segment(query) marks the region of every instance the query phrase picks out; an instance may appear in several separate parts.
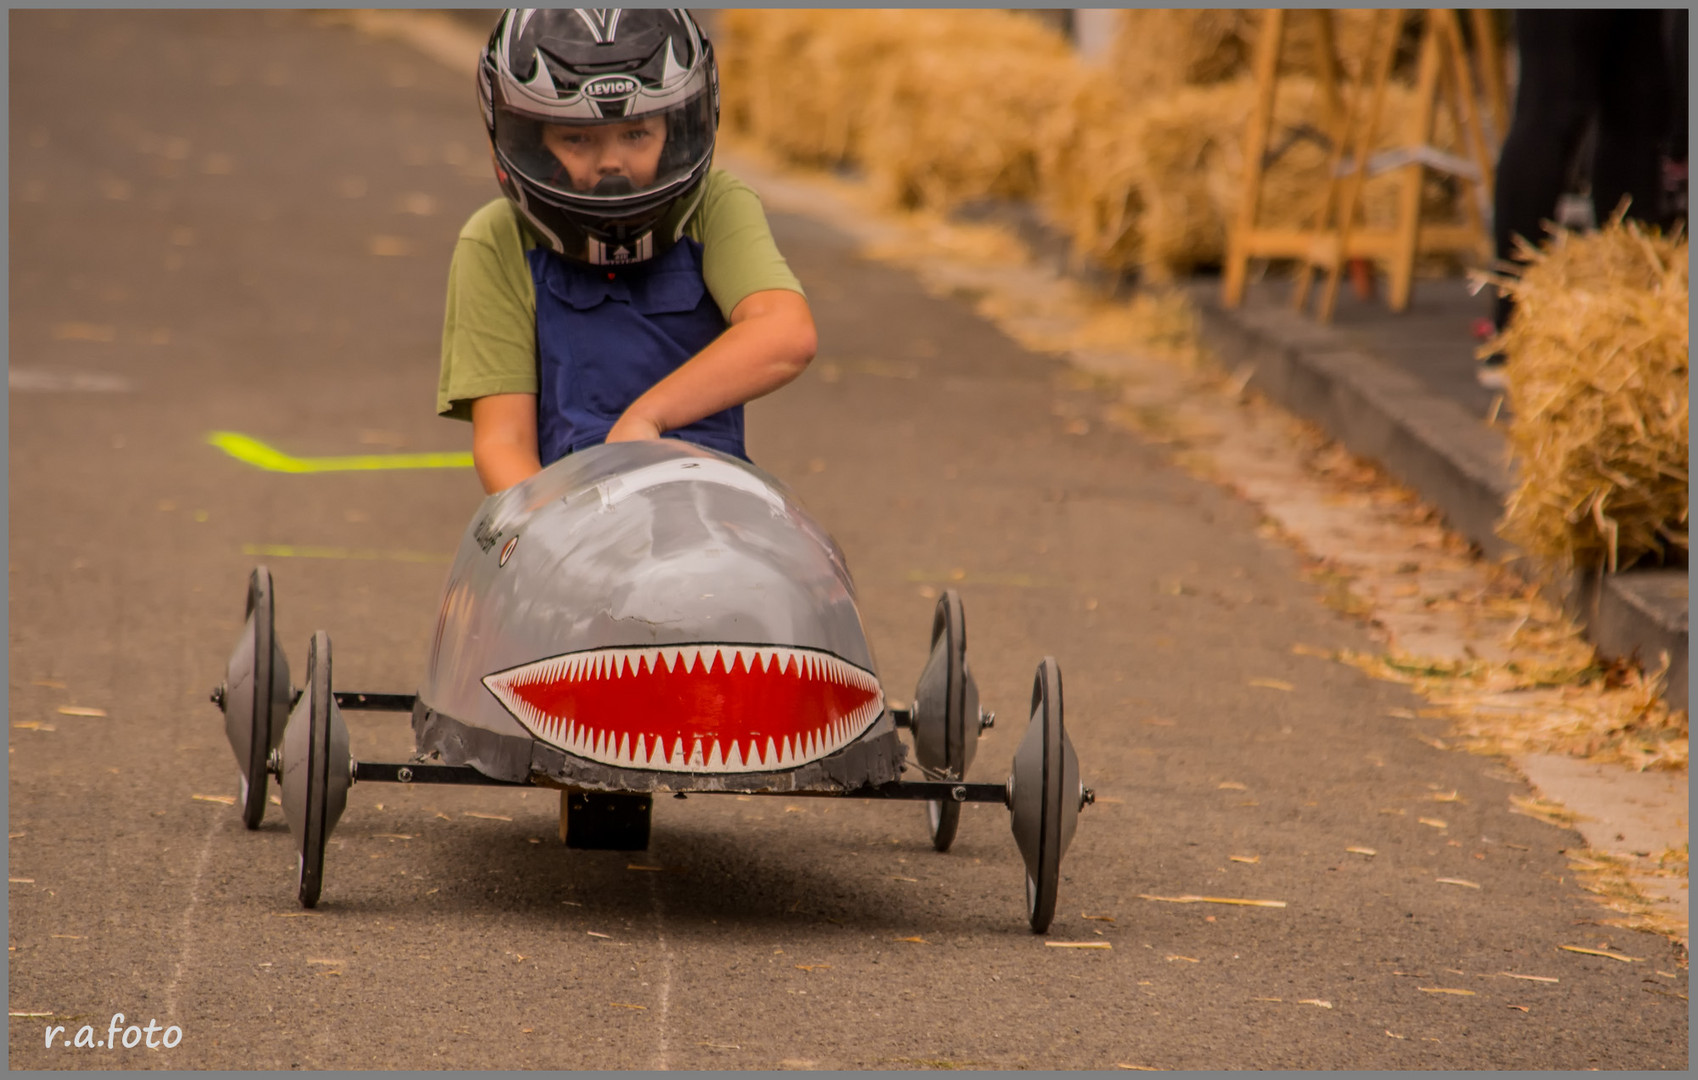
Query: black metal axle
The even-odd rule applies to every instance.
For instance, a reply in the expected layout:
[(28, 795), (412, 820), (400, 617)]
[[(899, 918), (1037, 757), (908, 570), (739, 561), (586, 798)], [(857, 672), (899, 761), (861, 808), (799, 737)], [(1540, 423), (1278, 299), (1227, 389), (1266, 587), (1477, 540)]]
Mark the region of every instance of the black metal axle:
[[(846, 790), (788, 790), (688, 789), (675, 794), (731, 794), (970, 802), (1007, 804), (1007, 791), (1003, 784), (932, 780), (896, 781)], [(469, 766), (453, 766), (437, 764), (354, 761), (353, 766), (354, 781), (520, 787), (534, 786), (530, 780), (511, 781), (492, 778)], [(417, 695), (343, 691), (333, 694), (339, 708), (352, 711), (412, 712)], [(911, 725), (912, 709), (892, 708), (890, 712), (898, 729)]]
[[(843, 791), (815, 790), (764, 791), (758, 790), (686, 790), (677, 794), (730, 794), (912, 800), (920, 801), (937, 800), (1007, 804), (1007, 791), (1002, 784), (941, 781), (893, 781), (880, 785), (870, 785)], [(531, 780), (512, 781), (491, 778), (471, 767), (434, 764), (354, 761), (353, 777), (356, 782), (377, 782), (532, 787)]]
[(737, 792), (741, 794), (754, 794), (805, 797), (833, 797), (927, 801), (931, 800), (1007, 804), (1007, 789), (1003, 784), (929, 780), (925, 781), (893, 781), (880, 785), (869, 785), (840, 792), (799, 790), (791, 791)]
[(410, 712), (414, 709), (416, 694), (398, 694), (355, 692), (349, 692), (335, 692), (333, 695), (339, 708), (347, 710)]
[(454, 766), (435, 764), (354, 761), (353, 766), (353, 779), (357, 782), (380, 782), (531, 787), (530, 780), (510, 781), (492, 778), (469, 766)]

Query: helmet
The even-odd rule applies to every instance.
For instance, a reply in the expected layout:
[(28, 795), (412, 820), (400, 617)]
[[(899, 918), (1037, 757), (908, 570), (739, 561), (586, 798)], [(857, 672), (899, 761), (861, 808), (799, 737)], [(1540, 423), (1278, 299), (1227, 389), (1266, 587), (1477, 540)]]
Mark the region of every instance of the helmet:
[(593, 264), (636, 263), (655, 257), (676, 242), (699, 198), (712, 158), (718, 118), (718, 82), (711, 46), (690, 15), (681, 9), (509, 9), (497, 21), (479, 65), (478, 92), (501, 187), (551, 248), (566, 257)]

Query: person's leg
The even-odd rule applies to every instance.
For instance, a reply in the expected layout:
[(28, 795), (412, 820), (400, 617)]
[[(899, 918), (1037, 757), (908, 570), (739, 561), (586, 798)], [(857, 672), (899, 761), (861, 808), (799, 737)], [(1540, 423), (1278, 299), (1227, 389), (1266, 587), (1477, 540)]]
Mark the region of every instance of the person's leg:
[(1688, 127), (1689, 89), (1688, 78), (1689, 10), (1684, 7), (1663, 12), (1664, 48), (1668, 63), (1668, 90), (1671, 109), (1667, 136), (1669, 157), (1677, 162), (1686, 163), (1688, 153)]
[(1666, 51), (1662, 36), (1662, 13), (1652, 10), (1610, 10), (1600, 62), (1598, 135), (1591, 172), (1595, 217), (1601, 224), (1614, 214), (1624, 196), (1631, 200), (1627, 216), (1641, 222), (1662, 223), (1662, 153), (1671, 104)]
[(1688, 215), (1688, 153), (1689, 89), (1688, 75), (1689, 11), (1684, 8), (1663, 11), (1663, 36), (1668, 63), (1669, 121), (1665, 137), (1664, 190), (1665, 229), (1685, 228)]
[[(1494, 196), (1494, 240), (1497, 259), (1509, 262), (1515, 255), (1514, 237), (1518, 235), (1537, 245), (1544, 237), (1542, 222), (1552, 217), (1564, 185), (1569, 164), (1597, 103), (1599, 90), (1598, 35), (1601, 11), (1519, 10), (1514, 15), (1519, 65), (1519, 81), (1511, 124), (1500, 153)], [(1499, 297), (1494, 317), (1498, 330), (1506, 325), (1513, 303), (1506, 297)]]

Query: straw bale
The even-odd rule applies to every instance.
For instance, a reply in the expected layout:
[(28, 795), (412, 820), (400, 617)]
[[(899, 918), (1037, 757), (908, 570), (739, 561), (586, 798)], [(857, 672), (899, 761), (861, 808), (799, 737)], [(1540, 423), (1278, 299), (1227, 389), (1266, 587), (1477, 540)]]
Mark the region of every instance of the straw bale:
[(1253, 11), (1224, 9), (1137, 9), (1120, 12), (1120, 25), (1104, 59), (1120, 88), (1133, 95), (1164, 93), (1178, 87), (1223, 81), (1248, 71), (1253, 21), (1259, 17)]
[[(1243, 139), (1256, 92), (1253, 80), (1241, 78), (1205, 86), (1187, 86), (1141, 100), (1099, 83), (1088, 84), (1062, 113), (1069, 126), (1048, 133), (1043, 157), (1045, 205), (1083, 253), (1115, 269), (1139, 268), (1159, 281), (1201, 266), (1218, 265), (1224, 256), (1228, 223), (1236, 216), (1243, 174)], [(1326, 183), (1327, 150), (1313, 141), (1301, 140), (1292, 144), (1266, 172), (1258, 219), (1262, 225), (1304, 225), (1313, 221)], [(1299, 123), (1320, 126), (1323, 112), (1316, 80), (1294, 77), (1282, 80), (1273, 115), (1274, 140)], [(1368, 179), (1363, 195), (1363, 221), (1370, 227), (1390, 227), (1395, 220), (1399, 175), (1389, 173)], [(1429, 221), (1450, 215), (1453, 198), (1441, 182), (1432, 181), (1423, 191), (1423, 213)], [(1406, 115), (1414, 91), (1395, 84), (1388, 86), (1384, 117)], [(1402, 137), (1395, 124), (1383, 123), (1375, 141), (1380, 150), (1397, 144)], [(1438, 145), (1449, 145), (1455, 137), (1447, 121), (1435, 132)]]
[(1499, 531), (1525, 549), (1565, 566), (1616, 571), (1641, 562), (1683, 557), (1688, 545), (1689, 402), (1688, 249), (1686, 237), (1665, 237), (1618, 216), (1602, 230), (1584, 235), (1559, 229), (1539, 251), (1523, 244), (1520, 254), (1529, 263), (1520, 276), (1491, 279), (1516, 298), (1515, 312), (1505, 332), (1481, 348), (1501, 350), (1507, 359), (1510, 444), (1520, 473)]
[[(1285, 38), (1281, 54), (1281, 73), (1315, 76), (1319, 73), (1322, 60), (1318, 22), (1312, 11), (1288, 11)], [(1369, 55), (1376, 9), (1339, 9), (1331, 12), (1336, 57), (1348, 76), (1355, 77), (1359, 72), (1362, 61)], [(1246, 58), (1252, 57), (1262, 23), (1259, 16), (1249, 23), (1246, 33)]]
[(793, 162), (816, 166), (859, 165), (888, 203), (909, 207), (941, 206), (977, 197), (1030, 198), (1037, 186), (1036, 133), (1066, 97), (1080, 71), (1067, 41), (1033, 17), (1002, 10), (793, 10), (727, 11), (721, 25), (725, 63), (725, 120), (732, 131), (748, 135)]
[[(1137, 9), (1121, 12), (1121, 24), (1106, 57), (1107, 67), (1124, 90), (1135, 95), (1164, 94), (1182, 86), (1211, 84), (1250, 75), (1262, 18), (1261, 11), (1238, 9)], [(1320, 69), (1319, 22), (1311, 11), (1288, 12), (1281, 68), (1282, 74), (1317, 75)], [(1332, 11), (1336, 52), (1346, 73), (1354, 76), (1359, 70), (1360, 59), (1368, 54), (1373, 12), (1364, 8)]]
[(896, 12), (766, 9), (725, 11), (721, 17), (719, 54), (723, 68), (722, 119), (731, 132), (748, 136), (794, 163), (825, 168), (852, 163), (860, 159), (860, 137), (865, 125), (867, 74), (880, 66), (879, 59), (902, 42), (902, 28)]
[[(727, 127), (798, 165), (860, 167), (885, 205), (941, 210), (974, 198), (1035, 198), (1069, 234), (1078, 253), (1114, 269), (1140, 268), (1158, 280), (1221, 261), (1242, 175), (1242, 141), (1255, 90), (1245, 75), (1204, 85), (1172, 85), (1164, 92), (1137, 92), (1142, 69), (1129, 61), (1109, 71), (1081, 64), (1066, 40), (1035, 18), (1008, 10), (766, 10), (725, 12), (720, 27)], [(1127, 12), (1128, 27), (1145, 26), (1141, 48), (1184, 60), (1183, 79), (1206, 80), (1244, 68), (1238, 60), (1208, 68), (1204, 56), (1237, 56), (1255, 18), (1239, 11)], [(1270, 224), (1306, 224), (1324, 187), (1326, 150), (1305, 140), (1290, 147), (1267, 175), (1261, 221)], [(1322, 126), (1315, 80), (1296, 76), (1283, 79), (1276, 103), (1275, 137), (1299, 123)], [(1369, 225), (1390, 224), (1397, 181), (1390, 175), (1370, 180), (1364, 196)], [(1395, 82), (1389, 90), (1378, 146), (1395, 144), (1411, 91)], [(1301, 67), (1305, 31), (1312, 37), (1314, 20), (1300, 12), (1292, 21), (1287, 51)], [(1353, 48), (1350, 28), (1367, 22), (1346, 12), (1338, 21), (1341, 52)], [(1426, 212), (1442, 211), (1450, 198), (1440, 184), (1430, 184)], [(1440, 146), (1454, 142), (1441, 124)]]
[(862, 164), (875, 188), (890, 204), (906, 207), (942, 207), (981, 197), (1021, 199), (1037, 195), (1040, 140), (1084, 76), (1068, 42), (1036, 19), (1004, 11), (927, 10), (902, 12), (908, 34), (902, 55), (887, 57), (871, 79)]

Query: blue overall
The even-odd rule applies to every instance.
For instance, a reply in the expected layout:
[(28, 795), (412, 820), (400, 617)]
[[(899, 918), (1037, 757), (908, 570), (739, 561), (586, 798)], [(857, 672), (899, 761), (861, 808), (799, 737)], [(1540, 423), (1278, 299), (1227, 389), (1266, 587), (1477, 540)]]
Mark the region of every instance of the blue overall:
[[(540, 461), (545, 466), (568, 454), (603, 442), (614, 423), (633, 401), (719, 336), (727, 325), (703, 279), (701, 245), (686, 237), (651, 261), (617, 268), (579, 264), (540, 247), (526, 253), (535, 288), (539, 374), (538, 435)], [(746, 459), (741, 404), (665, 434)]]

